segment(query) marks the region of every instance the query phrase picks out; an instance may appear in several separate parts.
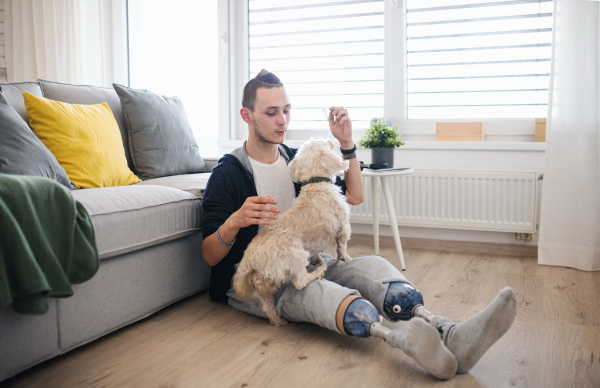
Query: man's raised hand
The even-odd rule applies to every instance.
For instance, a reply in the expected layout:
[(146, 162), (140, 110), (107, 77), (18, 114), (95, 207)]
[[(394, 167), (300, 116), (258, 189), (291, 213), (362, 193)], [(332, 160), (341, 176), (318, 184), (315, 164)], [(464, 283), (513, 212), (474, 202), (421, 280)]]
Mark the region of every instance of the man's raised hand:
[(352, 124), (348, 114), (348, 112), (345, 108), (333, 106), (329, 108), (329, 124), (331, 132), (334, 136), (340, 143), (340, 144), (344, 149), (353, 147), (352, 134)]

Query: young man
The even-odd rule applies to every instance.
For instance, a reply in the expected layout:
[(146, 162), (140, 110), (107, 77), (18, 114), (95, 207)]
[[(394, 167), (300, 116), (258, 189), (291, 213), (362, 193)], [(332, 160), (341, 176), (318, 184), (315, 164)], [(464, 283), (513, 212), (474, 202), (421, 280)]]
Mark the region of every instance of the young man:
[[(516, 314), (516, 296), (510, 288), (504, 288), (486, 309), (465, 322), (456, 324), (440, 316), (435, 316), (424, 308), (422, 296), (402, 274), (386, 260), (377, 256), (355, 258), (347, 262), (338, 261), (325, 254), (328, 268), (324, 278), (312, 282), (302, 290), (296, 290), (292, 284), (279, 290), (275, 294), (278, 312), (286, 321), (311, 322), (341, 333), (361, 337), (373, 336), (384, 339), (389, 345), (401, 349), (423, 367), (439, 379), (449, 379), (457, 373), (466, 373), (481, 357), (510, 327)], [(249, 136), (243, 146), (224, 156), (213, 170), (203, 197), (204, 218), (202, 251), (204, 259), (212, 268), (209, 295), (213, 300), (227, 302), (236, 309), (265, 318), (256, 300), (243, 300), (237, 296), (232, 286), (233, 276), (246, 248), (261, 226), (268, 225), (290, 207), (300, 188), (298, 184), (291, 181), (287, 167), (297, 151), (283, 145), (290, 117), (291, 104), (281, 81), (273, 74), (263, 70), (245, 85), (240, 115), (248, 126)], [(350, 204), (360, 204), (363, 200), (362, 178), (352, 139), (352, 125), (347, 110), (342, 107), (330, 107), (329, 112), (329, 124), (332, 135), (339, 141), (343, 157), (350, 161), (350, 167), (343, 178), (337, 181)], [(409, 320), (407, 331), (388, 329), (379, 322), (380, 315), (391, 321)], [(310, 272), (317, 266), (309, 266)]]

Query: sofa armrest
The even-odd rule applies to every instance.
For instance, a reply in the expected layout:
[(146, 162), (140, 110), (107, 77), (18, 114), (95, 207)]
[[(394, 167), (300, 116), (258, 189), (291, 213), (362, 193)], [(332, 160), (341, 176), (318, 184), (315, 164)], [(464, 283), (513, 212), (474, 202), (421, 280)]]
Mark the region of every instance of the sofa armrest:
[(204, 159), (205, 165), (208, 171), (212, 171), (212, 169), (218, 164), (218, 160), (220, 160), (215, 158), (207, 159), (206, 158)]

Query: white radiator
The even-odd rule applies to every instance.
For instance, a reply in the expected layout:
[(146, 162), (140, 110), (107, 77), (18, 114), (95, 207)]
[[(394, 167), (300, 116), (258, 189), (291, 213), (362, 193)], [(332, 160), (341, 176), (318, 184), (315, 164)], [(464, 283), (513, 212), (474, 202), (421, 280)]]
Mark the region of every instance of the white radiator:
[[(414, 174), (390, 177), (390, 185), (397, 221), (400, 226), (410, 226), (444, 228), (525, 233), (535, 233), (537, 225), (537, 172), (465, 170), (415, 170)], [(351, 221), (358, 223), (372, 223), (371, 178), (363, 178), (365, 198), (363, 204), (351, 207)], [(380, 224), (389, 224), (389, 218), (381, 188), (379, 183), (380, 207)]]

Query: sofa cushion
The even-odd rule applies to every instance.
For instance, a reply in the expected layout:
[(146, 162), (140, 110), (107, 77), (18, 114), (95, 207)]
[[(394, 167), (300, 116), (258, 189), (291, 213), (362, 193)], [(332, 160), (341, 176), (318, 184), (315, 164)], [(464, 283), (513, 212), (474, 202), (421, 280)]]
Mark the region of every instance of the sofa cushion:
[(140, 181), (128, 167), (117, 124), (107, 103), (92, 105), (69, 104), (31, 95), (29, 92), (23, 92), (31, 129), (54, 155), (66, 171), (71, 181), (79, 188), (105, 187), (132, 184)]
[[(114, 116), (119, 127), (122, 143), (124, 147), (129, 168), (133, 170), (133, 166), (129, 152), (129, 147), (127, 133), (119, 97), (113, 88), (101, 87), (85, 85), (79, 85), (67, 84), (38, 79), (38, 82), (44, 97), (53, 100), (73, 104), (96, 104), (106, 102), (110, 108)], [(33, 95), (38, 95), (32, 92)]]
[(206, 171), (204, 162), (198, 151), (198, 147), (182, 103), (177, 97), (161, 96), (145, 90), (136, 90), (116, 84), (112, 84), (119, 96), (129, 136), (130, 151), (136, 173), (144, 180), (166, 176), (202, 172)]
[(28, 119), (24, 102), (23, 92), (28, 92), (35, 96), (42, 97), (43, 95), (42, 90), (37, 82), (16, 82), (18, 83), (0, 84), (0, 90), (10, 105), (14, 108), (24, 121), (28, 124)]
[(202, 211), (200, 199), (189, 193), (169, 187), (150, 185), (132, 185), (118, 187), (78, 190), (72, 191), (74, 198), (82, 203), (91, 217), (95, 232), (97, 246), (100, 259), (104, 259), (158, 244), (192, 234), (200, 231)]
[(171, 187), (177, 189), (188, 192), (199, 198), (203, 198), (203, 193), (211, 173), (205, 173), (177, 175), (146, 180), (136, 184), (137, 185), (154, 185)]
[(70, 189), (74, 188), (69, 179), (66, 172), (60, 165), (55, 157), (32, 131), (26, 123), (6, 100), (4, 96), (4, 92), (0, 92), (0, 173), (20, 175), (26, 175), (46, 177), (55, 180)]

